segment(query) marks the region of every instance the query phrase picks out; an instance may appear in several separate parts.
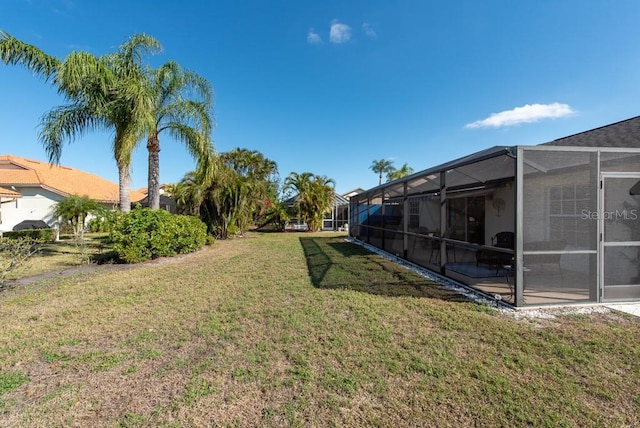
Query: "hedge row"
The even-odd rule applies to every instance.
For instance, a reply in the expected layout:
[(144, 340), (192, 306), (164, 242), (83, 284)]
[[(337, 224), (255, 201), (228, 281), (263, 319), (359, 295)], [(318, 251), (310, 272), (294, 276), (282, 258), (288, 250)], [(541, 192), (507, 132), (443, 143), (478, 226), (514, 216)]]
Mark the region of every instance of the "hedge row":
[(3, 232), (1, 236), (5, 239), (14, 239), (27, 238), (37, 242), (53, 242), (56, 237), (55, 229), (24, 229), (26, 230), (9, 231)]
[(119, 258), (128, 263), (136, 263), (161, 257), (192, 252), (197, 250), (205, 245), (207, 237), (205, 224), (197, 217), (171, 214), (164, 210), (152, 210), (145, 208), (137, 208), (128, 213), (116, 215), (111, 226), (110, 236), (114, 250)]

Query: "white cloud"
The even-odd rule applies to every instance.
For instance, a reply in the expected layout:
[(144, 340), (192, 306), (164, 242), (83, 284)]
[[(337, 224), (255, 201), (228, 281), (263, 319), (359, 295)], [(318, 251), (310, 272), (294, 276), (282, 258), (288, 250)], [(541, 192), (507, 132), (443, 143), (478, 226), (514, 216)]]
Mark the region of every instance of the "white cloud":
[(336, 20), (331, 23), (329, 38), (330, 36), (330, 42), (335, 44), (339, 44), (348, 42), (351, 38), (351, 27)]
[(370, 37), (374, 37), (376, 36), (376, 32), (374, 30), (371, 26), (371, 25), (367, 23), (363, 23), (362, 26), (362, 28), (365, 34)]
[(317, 33), (312, 29), (308, 32), (307, 38), (307, 42), (311, 44), (318, 44), (322, 43), (322, 39), (318, 33)]
[(488, 118), (467, 124), (464, 128), (484, 128), (491, 127), (496, 128), (517, 125), (523, 123), (532, 123), (544, 119), (564, 117), (576, 113), (568, 104), (553, 103), (551, 104), (528, 104), (521, 107), (517, 107), (511, 110), (491, 114)]

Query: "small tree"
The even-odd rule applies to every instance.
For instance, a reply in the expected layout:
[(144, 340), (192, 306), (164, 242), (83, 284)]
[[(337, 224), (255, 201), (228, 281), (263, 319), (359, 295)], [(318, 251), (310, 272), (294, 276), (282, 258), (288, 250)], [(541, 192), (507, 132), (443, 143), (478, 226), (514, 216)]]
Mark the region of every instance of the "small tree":
[(265, 219), (265, 224), (271, 223), (275, 226), (277, 230), (282, 231), (285, 229), (285, 225), (287, 221), (289, 221), (291, 217), (288, 211), (287, 207), (284, 203), (279, 201), (271, 204), (266, 210)]
[(53, 209), (53, 213), (56, 218), (61, 218), (71, 224), (73, 228), (74, 238), (82, 240), (84, 233), (84, 226), (86, 218), (90, 214), (99, 214), (102, 209), (98, 202), (86, 196), (73, 195), (64, 199), (56, 204)]
[(258, 152), (238, 148), (229, 152), (223, 153), (212, 162), (209, 168), (198, 164), (198, 170), (187, 174), (182, 181), (171, 189), (178, 206), (178, 212), (199, 216), (207, 226), (209, 233), (221, 239), (243, 233), (263, 215), (272, 195), (277, 194), (277, 166), (275, 162), (268, 159)]
[(8, 275), (12, 272), (25, 265), (32, 256), (39, 251), (39, 247), (33, 239), (25, 237), (14, 239), (4, 239), (1, 247), (0, 248), (0, 290), (4, 287)]
[(321, 230), (323, 215), (331, 208), (335, 195), (333, 187), (335, 181), (325, 176), (321, 176), (306, 172), (300, 174), (292, 172), (285, 181), (285, 190), (294, 189), (298, 193), (294, 207), (299, 217), (306, 222), (311, 231)]

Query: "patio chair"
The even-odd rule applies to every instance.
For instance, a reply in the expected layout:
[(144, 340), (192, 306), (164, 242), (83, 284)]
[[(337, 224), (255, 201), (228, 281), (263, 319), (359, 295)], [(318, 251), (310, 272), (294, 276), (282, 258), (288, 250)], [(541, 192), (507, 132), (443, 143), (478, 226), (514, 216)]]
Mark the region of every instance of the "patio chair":
[[(481, 249), (476, 252), (476, 267), (481, 263), (486, 264), (491, 268), (496, 266), (496, 273), (499, 273), (500, 268), (506, 265), (510, 265), (513, 256), (508, 253), (486, 249)], [(509, 231), (504, 231), (496, 234), (491, 240), (493, 247), (509, 249), (513, 250), (515, 248), (514, 241), (514, 233)]]

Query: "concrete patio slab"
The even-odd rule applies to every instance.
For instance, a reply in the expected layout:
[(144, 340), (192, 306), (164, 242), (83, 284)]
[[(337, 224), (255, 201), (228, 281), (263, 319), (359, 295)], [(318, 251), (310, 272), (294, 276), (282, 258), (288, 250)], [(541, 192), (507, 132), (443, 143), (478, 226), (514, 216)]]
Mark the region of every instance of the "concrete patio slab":
[(615, 310), (627, 313), (635, 316), (640, 317), (640, 304), (638, 303), (632, 303), (626, 304), (620, 303), (622, 304), (608, 305), (606, 306), (610, 309)]

